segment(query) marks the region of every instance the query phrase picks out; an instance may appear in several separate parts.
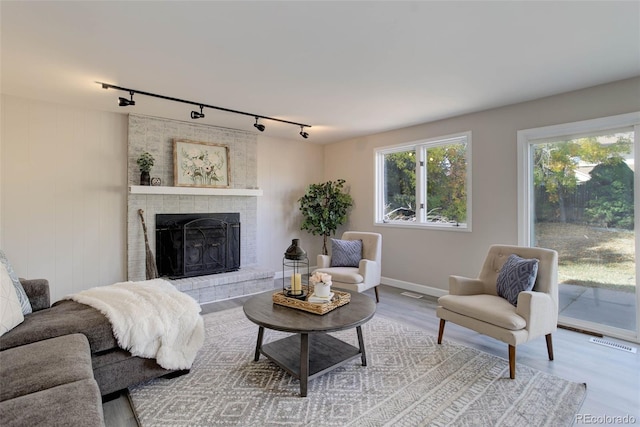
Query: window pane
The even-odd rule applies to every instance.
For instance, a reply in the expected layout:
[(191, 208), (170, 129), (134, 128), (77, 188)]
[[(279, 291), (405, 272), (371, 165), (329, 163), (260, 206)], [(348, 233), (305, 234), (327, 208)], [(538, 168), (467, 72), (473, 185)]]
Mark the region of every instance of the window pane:
[(415, 221), (416, 193), (415, 187), (416, 181), (415, 170), (416, 166), (415, 151), (404, 151), (384, 155), (384, 221)]
[(622, 132), (611, 135), (596, 135), (580, 138), (543, 143), (533, 145), (534, 212), (533, 241), (535, 245), (555, 249), (559, 255), (559, 313), (562, 317), (587, 321), (632, 331), (636, 331), (636, 266), (634, 210), (637, 203), (634, 199), (634, 132)]
[(426, 149), (426, 160), (427, 218), (427, 222), (464, 224), (467, 220), (467, 161), (466, 157), (467, 149), (467, 143), (456, 143)]

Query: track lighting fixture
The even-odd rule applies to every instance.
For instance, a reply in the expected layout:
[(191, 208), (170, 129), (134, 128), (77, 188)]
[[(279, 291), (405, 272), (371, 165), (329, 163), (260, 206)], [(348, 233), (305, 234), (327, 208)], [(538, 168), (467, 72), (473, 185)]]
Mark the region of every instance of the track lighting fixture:
[(309, 134), (303, 130), (305, 126), (302, 126), (301, 124), (301, 130), (299, 134), (305, 139), (307, 139), (309, 136)]
[(265, 130), (265, 125), (261, 124), (258, 123), (259, 117), (256, 116), (255, 118), (256, 122), (254, 125), (254, 127), (258, 129), (261, 133), (262, 132)]
[(131, 99), (129, 100), (123, 97), (119, 97), (119, 106), (133, 106), (135, 105), (135, 101), (133, 99), (134, 91), (130, 91), (129, 94), (130, 92)]
[(200, 112), (194, 111), (191, 112), (191, 119), (205, 118), (203, 111), (204, 107), (247, 116), (253, 116), (256, 120), (254, 127), (262, 133), (266, 127), (263, 123), (258, 123), (259, 119), (268, 120), (294, 125), (301, 127), (300, 135), (305, 139), (309, 137), (308, 133), (304, 131), (304, 127), (311, 127), (311, 125), (304, 124), (256, 114), (220, 107), (167, 96), (142, 91), (128, 88), (121, 87), (106, 83), (100, 82), (95, 82), (101, 85), (103, 89), (112, 89), (129, 92), (131, 100), (121, 97), (119, 99), (119, 106), (134, 106), (133, 95), (135, 94), (144, 95), (171, 101), (195, 105), (200, 107)]
[(200, 105), (200, 112), (195, 111), (191, 111), (191, 118), (193, 119), (197, 119), (204, 118), (205, 116), (203, 113), (203, 105)]

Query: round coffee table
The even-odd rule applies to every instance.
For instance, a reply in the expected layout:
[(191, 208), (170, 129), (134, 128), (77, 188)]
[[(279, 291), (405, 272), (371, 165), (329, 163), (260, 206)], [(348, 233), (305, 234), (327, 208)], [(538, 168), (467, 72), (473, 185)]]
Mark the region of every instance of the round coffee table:
[[(323, 315), (315, 314), (276, 304), (272, 301), (272, 291), (251, 297), (243, 306), (244, 312), (248, 319), (259, 326), (257, 342), (254, 359), (258, 361), (261, 353), (300, 381), (300, 396), (306, 397), (308, 381), (334, 369), (356, 358), (361, 356), (362, 366), (366, 366), (366, 357), (364, 341), (361, 326), (375, 315), (376, 303), (371, 297), (357, 293), (352, 293), (350, 302)], [(355, 347), (328, 334), (328, 333), (352, 328), (356, 329), (359, 347)], [(263, 345), (264, 328), (293, 333), (293, 335)]]

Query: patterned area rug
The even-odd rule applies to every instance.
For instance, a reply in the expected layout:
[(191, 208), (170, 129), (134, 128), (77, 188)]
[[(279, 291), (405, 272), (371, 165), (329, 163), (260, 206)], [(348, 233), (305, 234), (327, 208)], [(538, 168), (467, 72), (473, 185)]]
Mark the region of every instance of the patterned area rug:
[[(142, 426), (448, 426), (570, 426), (586, 395), (586, 385), (570, 382), (519, 364), (516, 380), (509, 380), (508, 361), (480, 351), (447, 341), (438, 346), (435, 338), (417, 328), (377, 315), (363, 326), (368, 366), (362, 367), (359, 359), (309, 382), (308, 398), (299, 397), (299, 382), (262, 356), (258, 362), (252, 361), (259, 327), (246, 319), (241, 307), (221, 312), (205, 315), (206, 339), (189, 374), (175, 379), (158, 379), (130, 389), (130, 398)], [(357, 347), (355, 329), (332, 334)], [(265, 331), (265, 343), (287, 335), (279, 332)]]

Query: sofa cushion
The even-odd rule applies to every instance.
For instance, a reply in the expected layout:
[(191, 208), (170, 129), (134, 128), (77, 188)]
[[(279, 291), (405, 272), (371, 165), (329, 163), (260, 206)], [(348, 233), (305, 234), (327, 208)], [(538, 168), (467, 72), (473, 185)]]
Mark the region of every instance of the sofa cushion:
[(6, 256), (2, 250), (0, 250), (0, 262), (6, 269), (10, 277), (19, 301), (23, 315), (28, 314), (32, 312), (32, 308), (28, 297), (22, 285), (19, 280)]
[(332, 248), (331, 255), (331, 267), (358, 267), (359, 262), (362, 258), (362, 240), (347, 240), (331, 239), (331, 244)]
[(360, 274), (358, 268), (350, 267), (336, 267), (329, 269), (320, 269), (314, 270), (321, 272), (326, 273), (331, 275), (333, 284), (336, 285), (335, 281), (336, 282), (346, 283), (351, 284), (356, 284), (364, 282), (364, 277)]
[(501, 268), (497, 278), (497, 294), (507, 300), (516, 307), (517, 299), (520, 292), (532, 290), (536, 280), (539, 260), (537, 259), (525, 259), (513, 254), (511, 254)]
[(20, 281), (29, 299), (33, 311), (38, 311), (44, 309), (50, 308), (50, 295), (48, 281), (45, 279), (27, 279), (21, 278)]
[(93, 379), (91, 357), (87, 338), (81, 334), (72, 334), (33, 343), (17, 347), (0, 352), (0, 402), (65, 384), (86, 379)]
[(128, 351), (121, 349), (93, 355), (92, 358), (93, 374), (98, 384), (102, 395), (110, 394), (126, 388), (132, 385), (143, 382), (166, 375), (172, 372), (161, 367), (157, 364), (155, 359), (136, 357), (132, 356)]
[(104, 426), (104, 420), (101, 396), (95, 379), (86, 379), (61, 385), (45, 390), (8, 400), (0, 402), (0, 425), (4, 427), (19, 427), (30, 426), (65, 427), (72, 426), (93, 427)]
[(26, 316), (22, 324), (0, 337), (0, 350), (73, 333), (81, 333), (87, 337), (92, 353), (118, 348), (117, 342), (113, 334), (111, 325), (107, 318), (97, 310), (89, 306), (68, 300), (58, 302), (48, 309), (37, 311)]
[(438, 299), (438, 304), (448, 310), (462, 315), (476, 319), (482, 322), (489, 323), (499, 327), (511, 330), (519, 330), (526, 327), (526, 320), (516, 313), (516, 308), (505, 299), (501, 297), (487, 294), (480, 294), (478, 295), (447, 295), (443, 296)]
[(0, 263), (0, 336), (11, 330), (16, 326), (23, 322), (24, 318), (21, 308), (21, 306), (12, 281), (4, 265)]

